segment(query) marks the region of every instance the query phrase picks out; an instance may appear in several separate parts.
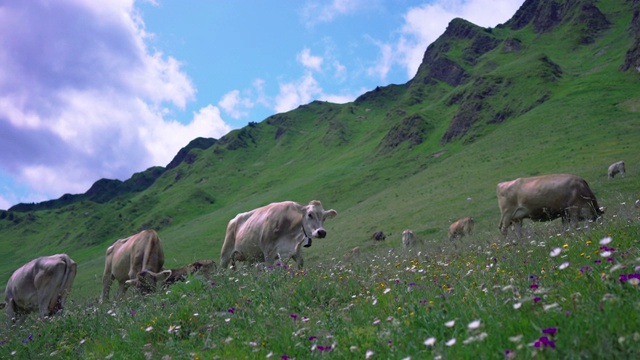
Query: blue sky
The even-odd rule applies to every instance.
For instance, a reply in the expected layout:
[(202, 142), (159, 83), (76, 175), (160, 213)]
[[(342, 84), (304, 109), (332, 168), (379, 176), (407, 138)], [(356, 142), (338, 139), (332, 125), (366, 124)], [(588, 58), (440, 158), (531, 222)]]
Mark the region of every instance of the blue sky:
[(428, 45), (439, 37), (453, 18), (460, 17), (481, 26), (490, 27), (506, 22), (522, 4), (524, 0), (458, 0), (412, 1), (408, 0), (258, 1), (230, 1), (36, 0), (32, 1), (11, 0), (0, 2), (0, 210), (21, 202), (36, 202), (57, 198), (66, 193), (83, 193), (99, 178), (124, 179), (151, 166), (165, 166), (182, 146), (198, 136), (219, 138), (231, 130), (316, 100), (345, 103), (378, 86), (405, 83), (413, 77)]

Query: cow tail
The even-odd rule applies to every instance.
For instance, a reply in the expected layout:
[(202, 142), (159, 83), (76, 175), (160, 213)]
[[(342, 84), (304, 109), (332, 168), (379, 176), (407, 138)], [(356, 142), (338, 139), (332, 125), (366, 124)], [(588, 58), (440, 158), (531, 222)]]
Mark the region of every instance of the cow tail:
[(233, 265), (235, 265), (234, 255), (235, 251), (235, 244), (237, 228), (237, 218), (233, 218), (228, 224), (226, 232), (225, 237), (221, 251), (221, 260), (220, 258), (221, 267), (224, 268), (228, 267), (229, 262), (233, 262)]

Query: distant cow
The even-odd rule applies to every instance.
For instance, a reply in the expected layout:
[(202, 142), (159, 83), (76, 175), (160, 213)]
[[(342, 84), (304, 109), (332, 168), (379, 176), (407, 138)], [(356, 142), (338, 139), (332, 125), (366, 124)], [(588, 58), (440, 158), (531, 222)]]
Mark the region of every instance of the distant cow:
[(360, 256), (360, 247), (354, 247), (354, 248), (348, 251), (343, 257), (344, 261), (349, 261)]
[(17, 320), (23, 315), (37, 310), (41, 318), (53, 315), (63, 310), (66, 299), (69, 294), (76, 275), (77, 265), (67, 254), (57, 254), (50, 256), (45, 256), (32, 260), (15, 271), (10, 278), (5, 289), (5, 301), (0, 308), (6, 307), (7, 323)]
[[(563, 174), (552, 174), (527, 178), (519, 178), (515, 180), (498, 183), (496, 192), (501, 213), (500, 230), (503, 236), (507, 236), (507, 228), (513, 223), (518, 237), (522, 237), (522, 220), (528, 218), (534, 221), (550, 221), (561, 217), (564, 224), (586, 219), (593, 220), (603, 214), (603, 209), (599, 208), (596, 198), (585, 180), (575, 175)], [(584, 217), (583, 209), (588, 211), (588, 215)]]
[(610, 165), (608, 169), (608, 178), (611, 179), (615, 177), (619, 172), (623, 178), (624, 177), (625, 171), (625, 165), (624, 161), (619, 161)]
[(407, 229), (403, 231), (402, 236), (402, 241), (403, 247), (405, 250), (414, 247), (416, 244), (416, 239), (414, 234), (412, 230), (408, 229)]
[(386, 239), (386, 238), (385, 234), (381, 231), (377, 231), (372, 235), (371, 239), (375, 240), (376, 241), (382, 241)]
[(304, 206), (292, 201), (274, 203), (240, 214), (228, 222), (225, 239), (221, 251), (220, 265), (224, 270), (231, 263), (234, 268), (236, 261), (248, 261), (252, 263), (263, 261), (269, 267), (277, 258), (285, 262), (292, 258), (296, 260), (298, 268), (303, 267), (302, 247), (310, 247), (312, 243), (312, 237), (323, 238), (327, 235), (323, 225), (324, 219), (336, 217), (337, 212), (332, 209), (325, 212), (320, 201), (315, 200)]
[(156, 273), (160, 272), (164, 263), (164, 254), (161, 242), (157, 234), (154, 230), (145, 230), (141, 232), (124, 239), (117, 240), (107, 249), (106, 254), (105, 267), (103, 275), (103, 286), (102, 301), (108, 300), (110, 288), (114, 279), (118, 281), (119, 286), (116, 298), (119, 299), (123, 296), (130, 285), (135, 285), (143, 293), (149, 293), (156, 284), (149, 284), (144, 281), (138, 281), (139, 273), (144, 270), (148, 270)]
[(137, 279), (127, 281), (132, 285), (138, 282), (143, 282), (149, 284), (156, 284), (158, 283), (165, 287), (173, 284), (179, 281), (185, 281), (188, 276), (198, 273), (208, 276), (216, 267), (215, 263), (211, 260), (201, 260), (180, 268), (164, 270), (158, 273), (153, 272), (147, 269), (142, 270), (138, 275)]
[(471, 217), (465, 217), (456, 221), (450, 225), (448, 235), (448, 240), (452, 240), (458, 236), (462, 237), (471, 235), (474, 227), (474, 219)]

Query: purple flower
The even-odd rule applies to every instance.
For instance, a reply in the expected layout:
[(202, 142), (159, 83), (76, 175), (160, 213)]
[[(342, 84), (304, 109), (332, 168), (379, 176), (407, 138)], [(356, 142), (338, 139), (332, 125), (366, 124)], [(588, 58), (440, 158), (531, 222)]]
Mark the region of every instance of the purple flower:
[(311, 336), (307, 339), (310, 341), (313, 341), (319, 338), (316, 336)]
[(211, 281), (210, 284), (210, 286), (214, 286), (217, 284), (215, 282)]
[(131, 309), (129, 313), (132, 317), (133, 316), (136, 314), (136, 311), (132, 309)]
[(282, 360), (288, 360), (291, 358), (287, 355), (285, 354), (284, 353), (281, 357)]
[(545, 347), (555, 348), (556, 346), (554, 341), (549, 339), (547, 336), (543, 336), (534, 342), (534, 347), (539, 348), (547, 348)]
[(599, 264), (602, 262), (600, 259), (596, 259), (595, 261), (594, 259), (594, 263)]
[(592, 270), (592, 268), (588, 266), (583, 266), (580, 270), (581, 273), (591, 272)]
[(543, 335), (544, 334), (547, 334), (553, 336), (557, 333), (558, 329), (555, 327), (550, 327), (542, 330)]
[(232, 307), (228, 309), (227, 312), (232, 314), (235, 313), (236, 308), (234, 307)]
[(331, 345), (323, 346), (318, 344), (317, 349), (322, 352), (325, 351), (329, 351), (333, 348), (332, 347)]
[(294, 320), (296, 320), (298, 316), (297, 314), (291, 314), (290, 317)]
[(530, 287), (530, 289), (537, 289), (540, 287), (536, 284), (531, 284)]
[(540, 297), (536, 297), (533, 299), (534, 303), (538, 303), (541, 299)]

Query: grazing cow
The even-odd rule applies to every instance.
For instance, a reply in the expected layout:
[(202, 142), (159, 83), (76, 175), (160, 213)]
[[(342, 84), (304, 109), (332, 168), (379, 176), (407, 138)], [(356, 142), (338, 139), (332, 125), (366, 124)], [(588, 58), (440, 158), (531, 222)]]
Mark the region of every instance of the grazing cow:
[[(103, 291), (101, 301), (108, 300), (110, 288), (114, 279), (118, 280), (119, 286), (116, 298), (120, 299), (125, 293), (129, 286), (134, 285), (143, 293), (149, 293), (156, 284), (149, 284), (144, 281), (138, 281), (139, 273), (145, 270), (149, 270), (153, 272), (160, 272), (164, 263), (164, 254), (161, 242), (157, 234), (154, 230), (145, 230), (139, 233), (123, 239), (117, 240), (107, 249), (106, 254), (105, 267), (103, 275)], [(171, 275), (167, 271), (166, 276)]]
[(344, 261), (349, 261), (352, 259), (360, 256), (360, 247), (354, 247), (354, 248), (348, 251), (343, 257)]
[(624, 161), (619, 161), (610, 165), (608, 169), (608, 178), (610, 179), (614, 178), (616, 174), (620, 173), (622, 177), (624, 177), (625, 169), (625, 165)]
[(9, 325), (15, 320), (19, 320), (20, 316), (30, 312), (38, 310), (41, 318), (53, 315), (63, 310), (66, 299), (69, 294), (76, 275), (77, 265), (67, 254), (58, 254), (50, 256), (45, 256), (32, 260), (15, 271), (10, 278), (5, 288), (5, 301), (0, 308), (6, 307), (6, 318)]
[(142, 270), (138, 275), (137, 280), (127, 280), (132, 283), (141, 281), (149, 284), (154, 284), (161, 283), (164, 288), (179, 281), (186, 281), (187, 276), (199, 273), (207, 276), (215, 269), (216, 265), (212, 260), (200, 260), (183, 267), (174, 269), (165, 270), (158, 273), (153, 272), (147, 269)]
[(278, 258), (285, 262), (292, 258), (296, 260), (298, 268), (302, 268), (303, 264), (302, 251), (301, 247), (310, 247), (312, 243), (312, 237), (323, 238), (327, 235), (323, 225), (324, 219), (336, 217), (337, 212), (332, 209), (325, 212), (320, 201), (314, 200), (305, 206), (292, 201), (273, 203), (238, 215), (228, 222), (224, 243), (221, 250), (221, 268), (226, 269), (230, 262), (235, 269), (235, 261), (248, 261), (252, 263), (262, 261), (269, 266)]
[(448, 235), (448, 239), (451, 240), (458, 236), (462, 237), (471, 235), (474, 227), (474, 219), (471, 217), (465, 217), (456, 221), (450, 225)]
[[(577, 223), (578, 220), (594, 220), (605, 212), (599, 207), (596, 198), (585, 180), (577, 176), (568, 174), (552, 174), (527, 178), (519, 178), (515, 180), (498, 183), (496, 192), (501, 215), (501, 219), (499, 227), (502, 235), (506, 237), (508, 227), (513, 223), (518, 237), (522, 237), (522, 220), (528, 218), (534, 221), (550, 221), (562, 217), (563, 225), (569, 222)], [(589, 214), (584, 217), (583, 209), (587, 210)]]
[(375, 240), (376, 241), (382, 241), (386, 239), (386, 237), (382, 231), (377, 231), (372, 235), (371, 239)]
[(402, 236), (402, 240), (403, 248), (406, 250), (411, 248), (415, 246), (417, 242), (414, 234), (412, 230), (408, 229), (407, 229), (403, 231)]

